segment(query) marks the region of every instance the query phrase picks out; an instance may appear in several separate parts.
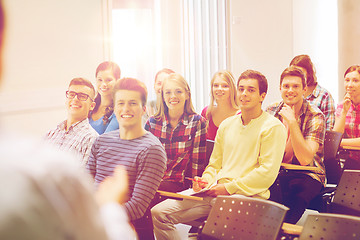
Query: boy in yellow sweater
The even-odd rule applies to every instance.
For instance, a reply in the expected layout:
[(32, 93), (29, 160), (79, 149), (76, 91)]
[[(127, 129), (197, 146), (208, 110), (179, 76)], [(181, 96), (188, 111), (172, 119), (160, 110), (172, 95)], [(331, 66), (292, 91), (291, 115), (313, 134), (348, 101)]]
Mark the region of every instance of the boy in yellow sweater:
[(246, 70), (239, 78), (237, 83), (239, 104), (241, 109), (241, 115), (236, 115), (223, 121), (219, 127), (215, 140), (214, 148), (209, 163), (201, 177), (195, 177), (192, 190), (197, 192), (206, 187), (212, 186), (204, 195), (204, 201), (185, 200), (181, 201), (169, 199), (164, 201), (152, 208), (152, 214), (156, 239), (180, 239), (174, 224), (188, 222), (208, 215), (215, 200), (216, 196), (238, 194), (268, 199), (270, 195), (269, 188), (276, 179), (284, 153), (286, 138), (286, 129), (280, 121), (262, 110), (261, 106), (267, 92), (268, 85), (265, 76), (255, 70)]

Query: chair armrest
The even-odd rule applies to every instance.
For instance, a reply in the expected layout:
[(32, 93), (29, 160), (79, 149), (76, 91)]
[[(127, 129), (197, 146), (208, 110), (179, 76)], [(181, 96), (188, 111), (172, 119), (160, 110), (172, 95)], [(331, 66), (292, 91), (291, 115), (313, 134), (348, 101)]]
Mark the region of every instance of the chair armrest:
[(315, 171), (319, 169), (317, 167), (309, 166), (296, 165), (296, 164), (281, 163), (281, 167), (288, 170), (306, 170)]
[(360, 150), (360, 147), (358, 146), (342, 146), (341, 149), (350, 150)]
[(301, 233), (303, 229), (303, 226), (287, 223), (284, 222), (281, 228), (284, 233), (286, 234), (295, 235), (299, 236)]

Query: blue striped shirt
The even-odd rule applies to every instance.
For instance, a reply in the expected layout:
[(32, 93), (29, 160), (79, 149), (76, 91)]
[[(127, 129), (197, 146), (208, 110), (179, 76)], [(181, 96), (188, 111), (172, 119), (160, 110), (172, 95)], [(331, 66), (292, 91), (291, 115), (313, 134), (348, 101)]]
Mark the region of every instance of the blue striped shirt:
[(119, 135), (119, 131), (115, 130), (99, 136), (96, 140), (92, 147), (87, 167), (91, 175), (94, 177), (96, 186), (108, 176), (112, 176), (114, 168), (118, 165), (124, 166), (127, 170), (129, 181), (129, 190), (130, 198), (124, 205), (131, 221), (141, 218), (144, 214), (155, 194), (166, 169), (166, 153), (161, 143), (155, 136), (148, 132), (144, 135), (138, 138), (130, 140), (121, 139)]

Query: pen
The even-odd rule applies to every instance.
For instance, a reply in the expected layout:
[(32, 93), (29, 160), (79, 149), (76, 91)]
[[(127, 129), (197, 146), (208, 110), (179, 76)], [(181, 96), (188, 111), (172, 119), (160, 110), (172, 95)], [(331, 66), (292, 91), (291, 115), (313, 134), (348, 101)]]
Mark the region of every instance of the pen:
[(200, 180), (192, 178), (186, 177), (185, 178), (185, 179), (197, 182), (207, 184), (207, 182)]

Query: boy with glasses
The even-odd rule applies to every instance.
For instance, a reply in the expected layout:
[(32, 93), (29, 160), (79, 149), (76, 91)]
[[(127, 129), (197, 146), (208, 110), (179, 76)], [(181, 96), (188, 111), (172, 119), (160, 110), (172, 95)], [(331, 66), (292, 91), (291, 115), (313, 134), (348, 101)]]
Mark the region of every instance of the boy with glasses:
[(78, 156), (79, 156), (83, 165), (85, 166), (89, 157), (91, 148), (98, 134), (91, 126), (88, 119), (89, 112), (95, 107), (95, 103), (93, 100), (95, 96), (95, 91), (91, 82), (82, 78), (75, 78), (71, 80), (68, 90), (66, 93), (66, 106), (68, 115), (66, 120), (60, 123), (55, 129), (48, 132), (45, 137), (46, 141), (57, 146), (61, 150), (74, 152)]

